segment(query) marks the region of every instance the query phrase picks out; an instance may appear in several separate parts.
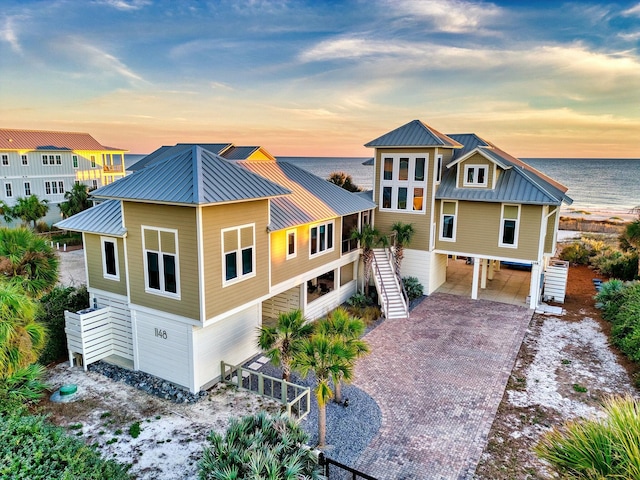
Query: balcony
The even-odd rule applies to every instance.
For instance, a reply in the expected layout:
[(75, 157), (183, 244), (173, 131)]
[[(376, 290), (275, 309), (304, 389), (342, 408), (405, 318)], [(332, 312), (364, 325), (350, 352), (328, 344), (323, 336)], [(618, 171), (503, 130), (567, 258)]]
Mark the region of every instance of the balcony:
[(104, 173), (122, 173), (123, 171), (123, 166), (118, 164), (114, 164), (116, 165), (104, 165), (103, 168)]

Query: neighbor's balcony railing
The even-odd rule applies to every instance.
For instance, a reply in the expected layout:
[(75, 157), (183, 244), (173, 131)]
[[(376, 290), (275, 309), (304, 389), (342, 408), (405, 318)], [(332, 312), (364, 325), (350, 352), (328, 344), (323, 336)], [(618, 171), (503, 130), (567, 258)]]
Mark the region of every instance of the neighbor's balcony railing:
[(123, 165), (119, 165), (115, 164), (117, 165), (104, 165), (102, 170), (106, 173), (123, 172)]

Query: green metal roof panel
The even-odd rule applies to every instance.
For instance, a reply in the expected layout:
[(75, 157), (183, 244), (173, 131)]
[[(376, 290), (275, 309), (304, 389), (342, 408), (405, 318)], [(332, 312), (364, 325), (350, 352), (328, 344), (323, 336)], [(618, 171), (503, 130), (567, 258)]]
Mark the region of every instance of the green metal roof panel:
[(127, 232), (123, 226), (120, 202), (116, 200), (107, 200), (95, 206), (54, 224), (57, 228), (74, 231), (98, 234), (121, 237)]
[(458, 142), (444, 134), (441, 133), (429, 126), (419, 120), (414, 120), (365, 144), (366, 147), (438, 147), (459, 148), (462, 146)]

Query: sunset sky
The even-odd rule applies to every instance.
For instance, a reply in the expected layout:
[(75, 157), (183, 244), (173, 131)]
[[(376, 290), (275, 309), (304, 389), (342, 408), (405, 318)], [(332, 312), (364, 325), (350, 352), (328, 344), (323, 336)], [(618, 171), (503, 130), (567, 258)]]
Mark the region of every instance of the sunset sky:
[(362, 144), (416, 118), (445, 133), (475, 132), (519, 157), (640, 157), (640, 2), (495, 1), (491, 2), (452, 0), (275, 1), (68, 0), (3, 0), (0, 16), (0, 127), (88, 132), (105, 145), (128, 149), (132, 153), (147, 153), (164, 144), (183, 142), (225, 142), (263, 146), (274, 155), (325, 156), (366, 156), (372, 153)]

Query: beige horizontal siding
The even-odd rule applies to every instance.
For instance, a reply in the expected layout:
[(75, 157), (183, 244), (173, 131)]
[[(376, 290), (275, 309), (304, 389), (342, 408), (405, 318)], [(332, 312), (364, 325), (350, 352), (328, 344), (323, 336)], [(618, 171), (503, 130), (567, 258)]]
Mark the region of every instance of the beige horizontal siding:
[(111, 238), (116, 242), (118, 259), (118, 266), (119, 280), (115, 280), (104, 278), (103, 269), (103, 260), (104, 254), (100, 235), (84, 234), (87, 264), (88, 279), (88, 287), (125, 296), (127, 295), (125, 265), (125, 259), (123, 241), (121, 238)]
[[(476, 153), (464, 161), (458, 164), (458, 183), (457, 181), (458, 188), (482, 188), (493, 189), (493, 177), (494, 171), (497, 167), (494, 163), (478, 153)], [(471, 165), (488, 165), (487, 174), (487, 187), (463, 187), (464, 181), (464, 173), (465, 167)]]

